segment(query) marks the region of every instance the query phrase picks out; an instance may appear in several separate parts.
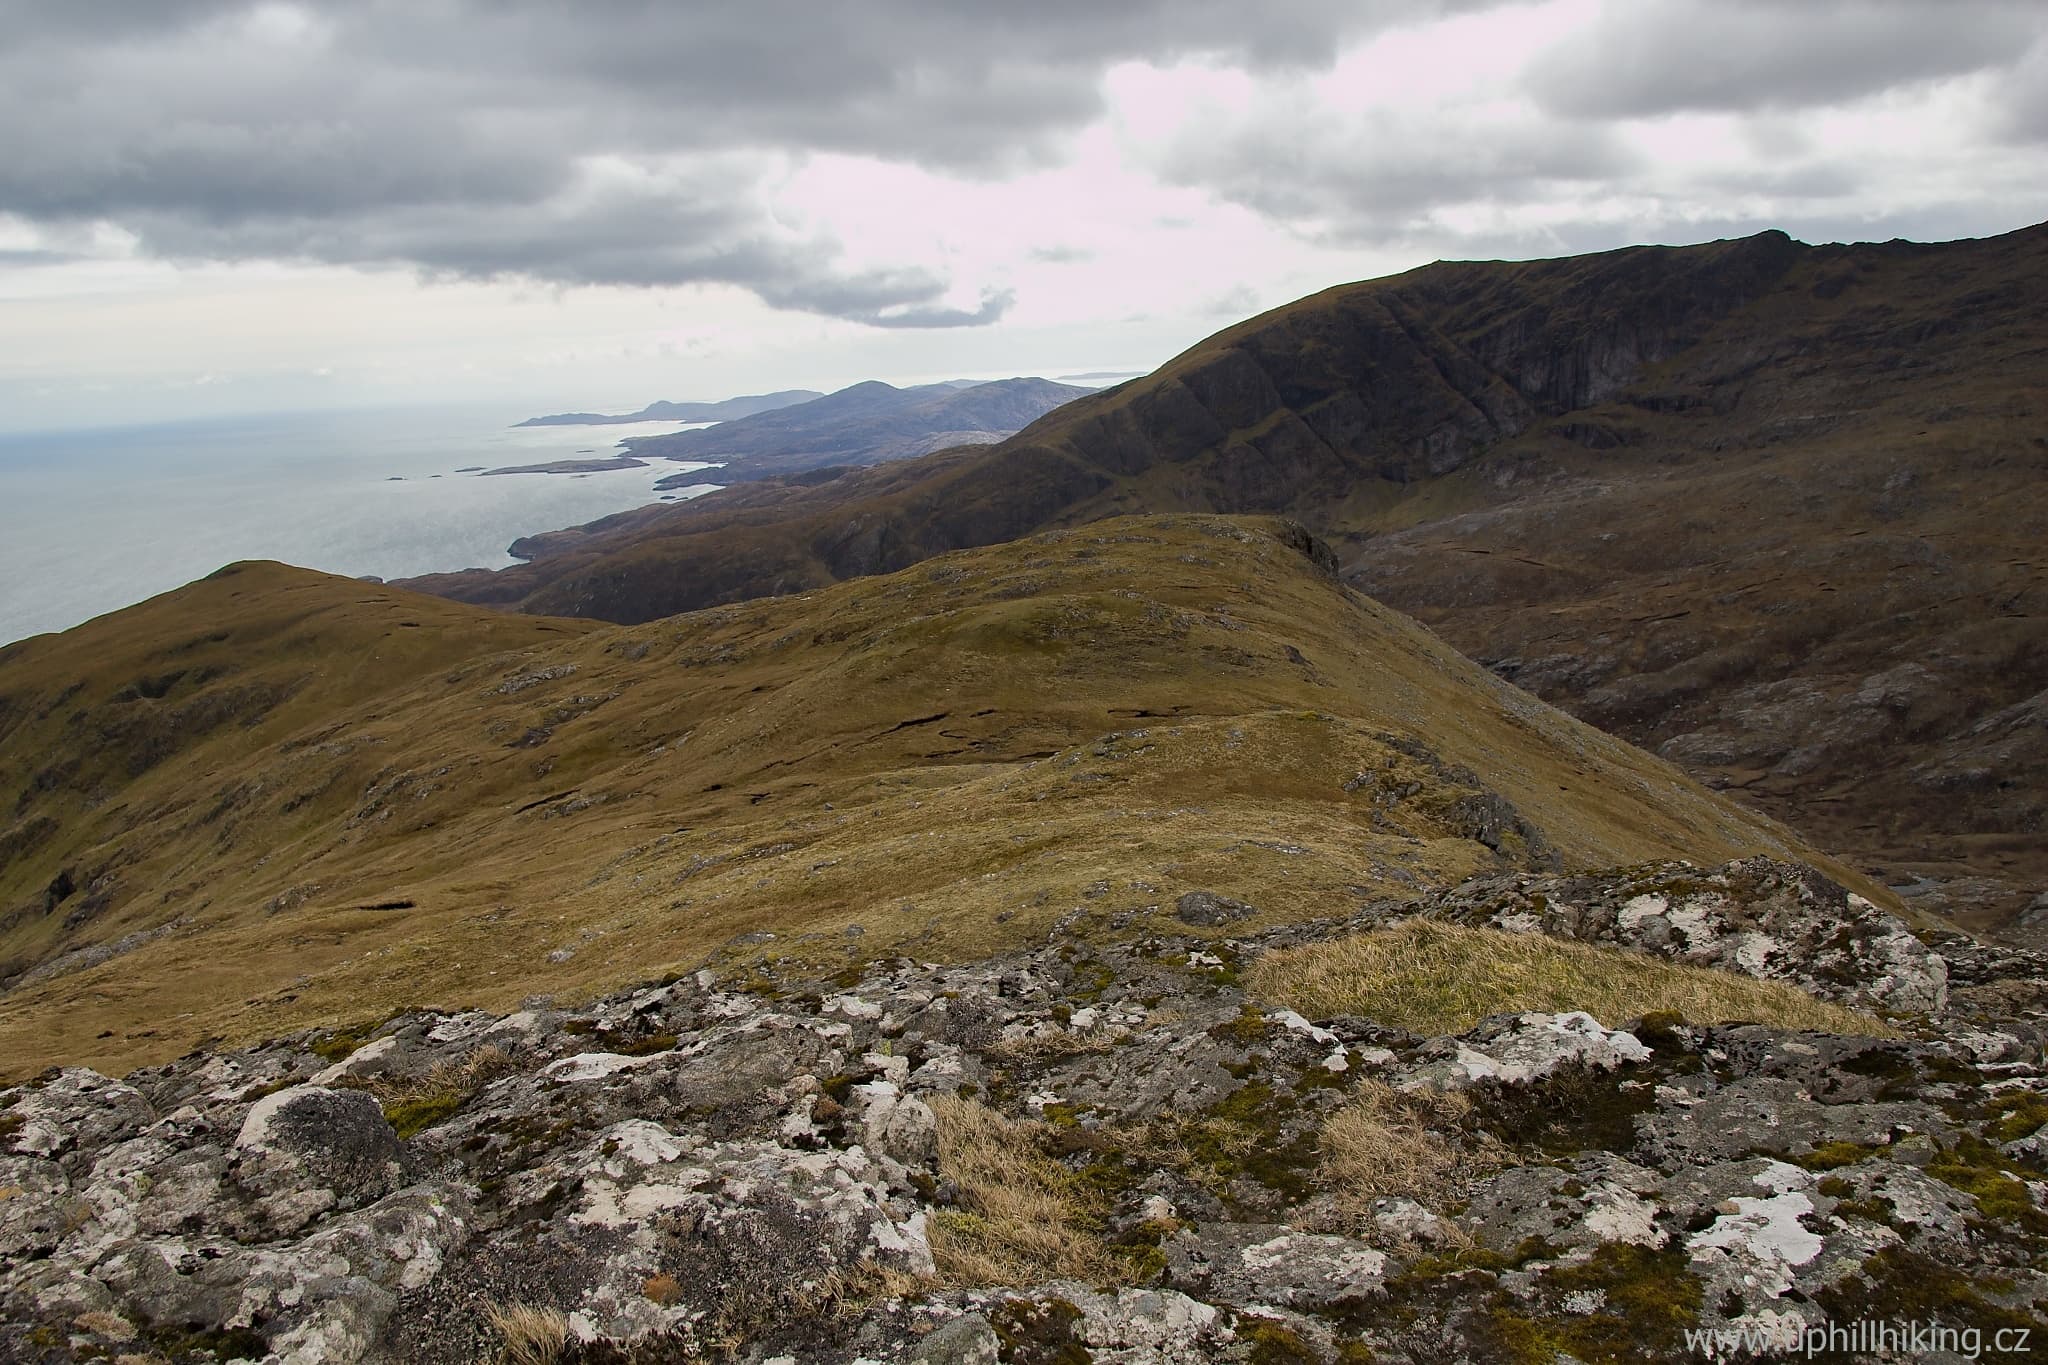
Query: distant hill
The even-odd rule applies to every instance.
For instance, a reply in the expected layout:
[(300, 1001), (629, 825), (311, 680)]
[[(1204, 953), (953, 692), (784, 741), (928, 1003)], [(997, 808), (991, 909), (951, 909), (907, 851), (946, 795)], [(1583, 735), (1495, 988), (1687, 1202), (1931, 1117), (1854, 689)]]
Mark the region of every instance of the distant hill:
[(655, 401), (636, 413), (625, 414), (569, 413), (535, 417), (516, 423), (516, 427), (625, 424), (655, 421), (695, 422), (721, 422), (806, 402), (823, 396), (816, 391), (799, 389), (706, 402)]
[(275, 564), (246, 564), (67, 632), (0, 647), (0, 791), (21, 794), (0, 832), (0, 1076), (21, 1077), (61, 1061), (127, 1068), (217, 1043), (383, 1016), (423, 999), (504, 1009), (540, 991), (574, 999), (701, 962), (740, 933), (931, 957), (1039, 942), (1116, 877), (1122, 907), (1209, 889), (1271, 907), (1267, 922), (1339, 914), (1367, 900), (1450, 886), (1477, 872), (1578, 870), (1683, 856), (1711, 864), (1750, 851), (1820, 862), (1795, 836), (1698, 788), (1670, 766), (1537, 703), (1336, 580), (1329, 549), (1280, 521), (1149, 517), (961, 553), (902, 574), (636, 628), (501, 613)]
[(1146, 377), (1072, 403), (997, 446), (785, 484), (756, 484), (534, 540), (549, 553), (511, 570), (418, 580), (418, 587), (533, 611), (636, 620), (903, 567), (935, 553), (1133, 511), (1286, 512), (1333, 540), (1351, 582), (1404, 609), (1537, 694), (1652, 749), (1906, 884), (1921, 876), (1931, 902), (2048, 932), (2048, 690), (2048, 227), (1978, 241), (1805, 246), (1776, 231), (1736, 241), (1525, 262), (1442, 262), (1385, 279), (1337, 287), (1226, 329)]
[[(621, 443), (637, 457), (725, 463), (720, 481), (729, 483), (845, 465), (868, 465), (912, 457), (953, 446), (994, 444), (1061, 405), (1092, 391), (1039, 378), (1014, 378), (991, 382), (954, 381), (904, 388), (870, 380), (809, 401), (729, 421), (710, 429), (628, 439)], [(703, 481), (693, 473), (660, 481), (659, 488)]]

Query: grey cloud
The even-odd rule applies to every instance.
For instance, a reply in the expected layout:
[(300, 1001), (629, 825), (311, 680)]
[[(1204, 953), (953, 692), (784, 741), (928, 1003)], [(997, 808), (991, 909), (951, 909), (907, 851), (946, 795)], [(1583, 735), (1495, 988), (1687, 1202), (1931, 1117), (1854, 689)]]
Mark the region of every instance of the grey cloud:
[(1308, 110), (1271, 110), (1250, 120), (1191, 130), (1170, 149), (1158, 169), (1177, 184), (1206, 186), (1225, 198), (1273, 217), (1315, 226), (1317, 234), (1342, 243), (1387, 242), (1408, 235), (1440, 210), (1466, 204), (1514, 205), (1540, 198), (1559, 186), (1624, 176), (1634, 165), (1633, 153), (1601, 129), (1538, 122), (1462, 121), (1441, 111), (1426, 119), (1381, 110), (1342, 120)]
[(1552, 113), (1581, 117), (1640, 117), (1682, 112), (1804, 108), (1844, 102), (1910, 84), (2008, 66), (2048, 24), (2038, 0), (1766, 0), (1633, 0), (1604, 8), (1599, 21), (1562, 39), (1533, 62), (1526, 77), (1527, 91)]
[(877, 313), (862, 319), (874, 326), (896, 328), (976, 326), (994, 322), (1004, 315), (1014, 302), (1014, 292), (1004, 290), (985, 292), (977, 308), (913, 307), (894, 312)]
[(145, 250), (170, 257), (400, 264), (463, 277), (514, 275), (567, 284), (661, 285), (701, 281), (740, 285), (771, 303), (886, 326), (973, 326), (1000, 318), (1009, 296), (993, 290), (973, 309), (945, 305), (952, 283), (923, 269), (846, 269), (832, 240), (790, 236), (763, 207), (760, 182), (789, 157), (820, 150), (868, 154), (972, 174), (996, 174), (1049, 156), (1059, 137), (1100, 112), (1102, 73), (1119, 60), (1210, 56), (1268, 70), (1319, 66), (1360, 32), (1493, 0), (1407, 0), (1367, 7), (1336, 0), (1287, 0), (1253, 9), (1236, 0), (1052, 0), (1035, 6), (965, 7), (939, 0), (880, 0), (854, 7), (775, 0), (728, 6), (625, 0), (577, 6), (492, 0), (371, 0), (287, 5), (205, 0), (60, 5), (0, 0), (0, 118), (12, 145), (0, 164), (0, 210), (52, 228), (107, 220), (137, 235)]
[(1995, 132), (2004, 141), (2023, 144), (2048, 144), (2048, 32), (2044, 32), (2020, 64), (2010, 85), (2010, 97), (1995, 115)]

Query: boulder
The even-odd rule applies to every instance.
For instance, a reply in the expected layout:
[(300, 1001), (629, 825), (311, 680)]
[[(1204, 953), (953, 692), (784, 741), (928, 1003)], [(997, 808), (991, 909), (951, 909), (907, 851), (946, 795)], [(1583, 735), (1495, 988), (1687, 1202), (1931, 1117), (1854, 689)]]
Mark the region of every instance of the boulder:
[(276, 1236), (292, 1232), (328, 1211), (362, 1206), (398, 1188), (407, 1167), (403, 1147), (375, 1099), (364, 1091), (303, 1085), (290, 1087), (259, 1099), (249, 1111), (233, 1144), (236, 1182), (256, 1199), (263, 1224)]
[(1249, 919), (1257, 913), (1256, 908), (1248, 903), (1203, 890), (1187, 892), (1178, 899), (1175, 910), (1176, 919), (1188, 924), (1207, 927), (1220, 926)]

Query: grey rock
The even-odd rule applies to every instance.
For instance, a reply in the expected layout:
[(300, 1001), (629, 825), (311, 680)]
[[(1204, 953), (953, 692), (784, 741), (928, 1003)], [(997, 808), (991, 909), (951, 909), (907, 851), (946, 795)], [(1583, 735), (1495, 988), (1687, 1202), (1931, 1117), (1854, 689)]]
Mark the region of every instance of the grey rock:
[(987, 1318), (979, 1314), (965, 1314), (934, 1330), (911, 1354), (910, 1359), (923, 1365), (996, 1365), (1000, 1357), (1001, 1340)]
[(4, 1150), (20, 1154), (56, 1158), (69, 1164), (134, 1135), (158, 1117), (149, 1102), (136, 1087), (84, 1068), (65, 1068), (45, 1083), (28, 1087), (18, 1093), (8, 1115), (14, 1122), (13, 1132), (4, 1142)]
[(234, 1143), (235, 1181), (258, 1199), (263, 1222), (276, 1235), (294, 1231), (330, 1209), (358, 1207), (395, 1189), (406, 1171), (403, 1148), (377, 1102), (364, 1091), (294, 1086), (259, 1099), (249, 1110)]
[(1748, 1077), (1696, 1100), (1668, 1103), (1639, 1121), (1640, 1149), (1666, 1170), (1687, 1164), (1711, 1164), (1761, 1153), (1797, 1157), (1837, 1142), (1879, 1147), (1911, 1132), (1947, 1138), (1954, 1129), (1938, 1109), (1922, 1103), (1819, 1104), (1790, 1079)]
[(1621, 876), (1507, 876), (1478, 878), (1424, 902), (1424, 913), (1464, 923), (1543, 933), (1590, 943), (1632, 947), (1682, 962), (1794, 983), (1824, 998), (1903, 1013), (1939, 1013), (1946, 1005), (1949, 971), (1943, 957), (1918, 939), (1902, 921), (1811, 869), (1755, 856), (1706, 871), (1683, 864), (1656, 865)]
[(1212, 927), (1238, 922), (1253, 917), (1257, 912), (1256, 908), (1248, 903), (1206, 891), (1192, 891), (1181, 896), (1176, 903), (1175, 914), (1180, 921), (1193, 925)]
[[(1863, 1282), (1889, 1254), (1955, 1269), (1984, 1300), (2019, 1314), (2048, 1299), (2048, 1237), (1937, 1177), (1997, 1146), (2012, 1175), (1983, 1174), (2048, 1208), (2048, 1136), (2023, 1131), (2028, 1094), (2048, 1094), (2036, 956), (1939, 934), (1921, 950), (1894, 940), (1893, 924), (1785, 865), (1752, 861), (1707, 871), (1671, 867), (1564, 878), (1478, 878), (1451, 894), (1369, 905), (1340, 919), (1234, 931), (1228, 955), (1320, 941), (1419, 913), (1573, 937), (1751, 972), (1843, 1000), (1938, 1003), (1934, 1019), (1886, 1039), (1732, 1025), (1610, 1029), (1575, 1014), (1499, 1014), (1454, 1037), (1421, 1038), (1361, 1017), (1314, 1022), (1246, 995), (1221, 972), (1227, 949), (1154, 915), (1122, 942), (1062, 937), (975, 963), (880, 959), (829, 983), (794, 974), (767, 993), (724, 989), (714, 970), (560, 1011), (544, 1001), (513, 1014), (413, 1012), (333, 1067), (300, 1037), (178, 1060), (119, 1081), (78, 1069), (0, 1093), (0, 1359), (36, 1355), (52, 1331), (87, 1338), (80, 1314), (113, 1331), (254, 1331), (272, 1360), (418, 1362), (489, 1357), (497, 1348), (483, 1306), (520, 1302), (561, 1310), (593, 1354), (666, 1359), (738, 1351), (753, 1362), (990, 1361), (1011, 1341), (1111, 1362), (1242, 1360), (1275, 1341), (1325, 1359), (1358, 1342), (1385, 1359), (1489, 1360), (1492, 1305), (1547, 1322), (1613, 1311), (1595, 1280), (1644, 1251), (1700, 1292), (1701, 1326), (1810, 1323), (1828, 1294), (1887, 1292)], [(994, 1108), (1095, 1195), (1103, 1237), (1165, 1254), (1149, 1286), (1020, 1283), (965, 1290), (934, 1280), (933, 1238), (978, 1214), (973, 1181), (941, 1163), (940, 1112), (962, 1094)], [(1317, 1178), (1321, 1127), (1365, 1078), (1414, 1091), (1414, 1105), (1460, 1115), (1429, 1126), (1467, 1158), (1441, 1189), (1359, 1205)], [(504, 1049), (501, 1071), (447, 1118), (401, 1144), (357, 1081), (459, 1071), (483, 1047)], [(1955, 991), (1929, 988), (1952, 965)]]
[(1629, 1032), (1604, 1028), (1589, 1013), (1553, 1014), (1533, 1012), (1490, 1017), (1461, 1038), (1434, 1041), (1423, 1049), (1420, 1065), (1405, 1070), (1396, 1082), (1401, 1089), (1461, 1090), (1485, 1080), (1522, 1083), (1545, 1077), (1568, 1063), (1609, 1070), (1648, 1058), (1651, 1051)]
[(1369, 1298), (1381, 1292), (1390, 1265), (1387, 1254), (1352, 1238), (1295, 1231), (1285, 1226), (1220, 1223), (1180, 1233), (1167, 1245), (1168, 1280), (1176, 1288), (1216, 1302), (1238, 1305), (1281, 1305), (1299, 1308), (1321, 1308)]

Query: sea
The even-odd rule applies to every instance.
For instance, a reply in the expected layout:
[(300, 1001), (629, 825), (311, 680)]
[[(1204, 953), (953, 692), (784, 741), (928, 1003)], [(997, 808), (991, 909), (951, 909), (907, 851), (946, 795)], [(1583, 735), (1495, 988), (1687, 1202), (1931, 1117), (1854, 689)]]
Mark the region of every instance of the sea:
[[(617, 511), (700, 495), (715, 488), (716, 466), (650, 461), (645, 467), (583, 474), (481, 475), (475, 469), (614, 456), (623, 437), (685, 430), (696, 424), (661, 423), (519, 428), (502, 408), (459, 407), (261, 415), (89, 430), (0, 435), (0, 644), (71, 626), (187, 583), (237, 559), (271, 559), (348, 576), (396, 577), (513, 564), (507, 546), (522, 535), (580, 524)], [(707, 482), (666, 493), (651, 488), (660, 477), (704, 469)]]

